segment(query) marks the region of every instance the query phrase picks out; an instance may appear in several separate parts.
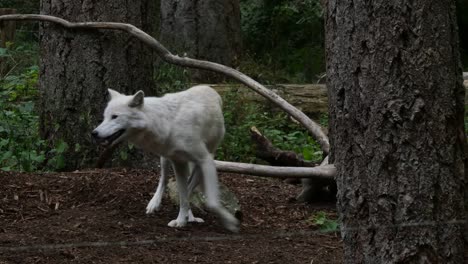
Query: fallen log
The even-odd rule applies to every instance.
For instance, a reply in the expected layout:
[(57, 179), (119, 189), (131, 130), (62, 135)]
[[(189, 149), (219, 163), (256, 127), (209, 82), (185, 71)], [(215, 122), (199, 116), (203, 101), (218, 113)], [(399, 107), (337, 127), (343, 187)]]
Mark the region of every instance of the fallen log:
[[(265, 86), (289, 102), (303, 112), (309, 116), (316, 118), (328, 113), (328, 104), (327, 89), (325, 85), (321, 84), (277, 84), (273, 85), (267, 85)], [(270, 101), (249, 89), (244, 89), (242, 85), (234, 84), (208, 84), (222, 95), (235, 91), (247, 102), (257, 103), (261, 105), (266, 105), (273, 110), (275, 106)]]
[(273, 146), (273, 144), (255, 127), (251, 127), (250, 130), (251, 138), (255, 145), (255, 156), (267, 162), (273, 166), (299, 167), (314, 167), (320, 164), (309, 161), (306, 161), (296, 153), (292, 151), (281, 150)]
[[(276, 93), (309, 116), (315, 118), (319, 117), (323, 114), (328, 114), (328, 102), (327, 87), (323, 84), (278, 84), (274, 85), (266, 85), (266, 87)], [(242, 96), (245, 101), (256, 103), (263, 105), (273, 106), (267, 99), (248, 89), (243, 89), (242, 85), (234, 84), (208, 84), (222, 95), (226, 94), (232, 91), (238, 91), (240, 96)], [(468, 105), (468, 72), (463, 72), (464, 80), (464, 86), (466, 90), (465, 97), (465, 105)]]

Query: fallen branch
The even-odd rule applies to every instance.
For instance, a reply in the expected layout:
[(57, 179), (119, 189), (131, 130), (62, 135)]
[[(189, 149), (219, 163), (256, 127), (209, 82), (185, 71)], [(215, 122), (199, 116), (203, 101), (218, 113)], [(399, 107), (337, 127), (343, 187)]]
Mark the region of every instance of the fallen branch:
[(336, 169), (334, 165), (326, 165), (314, 167), (281, 167), (251, 164), (244, 163), (240, 163), (221, 161), (215, 161), (217, 170), (221, 172), (232, 173), (244, 174), (267, 177), (280, 178), (306, 178), (321, 179), (329, 181), (333, 181), (336, 174)]
[[(221, 161), (215, 160), (216, 167), (219, 172), (235, 173), (266, 177), (279, 178), (296, 178), (298, 179), (303, 178), (319, 180), (333, 181), (336, 173), (335, 165), (329, 165), (313, 167), (282, 167), (242, 163)], [(112, 153), (121, 143), (108, 147), (101, 154), (96, 165), (97, 168), (102, 168), (107, 160), (111, 157)]]
[(287, 151), (276, 148), (255, 126), (250, 128), (250, 132), (251, 138), (254, 142), (256, 146), (255, 149), (255, 156), (267, 162), (273, 166), (299, 167), (314, 167), (319, 164), (310, 161), (306, 161), (302, 158), (296, 153), (292, 151)]
[(274, 103), (302, 124), (320, 144), (323, 151), (327, 154), (329, 153), (329, 140), (319, 125), (313, 121), (302, 112), (290, 104), (275, 93), (269, 90), (259, 83), (246, 75), (232, 68), (216, 63), (188, 58), (189, 57), (180, 57), (173, 54), (158, 41), (140, 29), (130, 24), (109, 22), (80, 22), (74, 23), (54, 16), (30, 14), (17, 14), (15, 15), (6, 15), (0, 16), (0, 21), (14, 20), (41, 21), (49, 22), (58, 24), (66, 28), (73, 29), (94, 29), (117, 30), (124, 31), (137, 38), (155, 50), (158, 55), (166, 62), (176, 65), (213, 71), (223, 74), (239, 81), (268, 99)]

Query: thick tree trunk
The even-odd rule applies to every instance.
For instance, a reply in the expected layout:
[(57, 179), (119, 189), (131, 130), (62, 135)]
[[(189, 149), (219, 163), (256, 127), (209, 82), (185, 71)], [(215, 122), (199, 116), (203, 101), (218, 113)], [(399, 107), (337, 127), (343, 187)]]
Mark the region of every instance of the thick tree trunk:
[(463, 116), (464, 112), (464, 90), (462, 82), (454, 1), (426, 0), (402, 1), (374, 1), (328, 0), (326, 17), (327, 69), (330, 109), (330, 125), (329, 130), (332, 153), (330, 163), (334, 163), (337, 169), (338, 206), (345, 249), (345, 263), (463, 263), (464, 240), (463, 233), (466, 216), (464, 201), (466, 186)]
[[(41, 95), (39, 105), (42, 137), (50, 142), (51, 146), (62, 140), (69, 145), (65, 161), (65, 169), (74, 169), (93, 165), (97, 156), (98, 148), (92, 143), (90, 132), (102, 117), (103, 110), (107, 102), (108, 95), (107, 88), (112, 88), (125, 93), (132, 93), (142, 89), (150, 95), (153, 87), (152, 72), (152, 50), (139, 41), (126, 34), (110, 31), (101, 32), (82, 30), (68, 30), (56, 25), (48, 24), (42, 24), (40, 37), (41, 65), (39, 84)], [(50, 0), (41, 0), (41, 13), (58, 16), (73, 21), (103, 21), (128, 22), (148, 32), (154, 31), (154, 19), (157, 14), (153, 13), (155, 3), (151, 0), (126, 1), (120, 0), (93, 1), (83, 0), (76, 1), (72, 0), (58, 1)]]
[[(232, 67), (237, 65), (241, 49), (240, 12), (240, 7), (239, 0), (207, 0), (203, 1), (161, 0), (161, 21), (160, 40), (162, 44), (174, 51), (180, 56), (186, 54), (190, 57), (220, 63)], [(207, 83), (220, 81), (226, 77), (208, 71), (190, 70), (193, 81)]]

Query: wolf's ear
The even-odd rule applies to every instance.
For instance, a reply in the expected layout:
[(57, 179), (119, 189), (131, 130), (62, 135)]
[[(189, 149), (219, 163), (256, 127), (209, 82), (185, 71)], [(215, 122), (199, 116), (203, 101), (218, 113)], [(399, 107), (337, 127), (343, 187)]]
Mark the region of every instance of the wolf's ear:
[(114, 99), (122, 95), (118, 92), (114, 90), (110, 89), (108, 89), (109, 94), (110, 98), (110, 99)]
[(129, 103), (129, 107), (138, 107), (143, 105), (144, 101), (144, 92), (140, 90), (135, 94)]

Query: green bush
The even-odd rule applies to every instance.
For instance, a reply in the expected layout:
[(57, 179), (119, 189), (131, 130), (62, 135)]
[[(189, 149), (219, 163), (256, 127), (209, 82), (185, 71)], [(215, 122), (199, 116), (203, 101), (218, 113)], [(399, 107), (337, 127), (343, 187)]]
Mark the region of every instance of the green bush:
[(0, 57), (8, 61), (11, 68), (0, 80), (0, 170), (9, 171), (9, 170), (24, 171), (49, 170), (57, 170), (63, 168), (63, 154), (68, 145), (64, 142), (59, 142), (56, 147), (52, 149), (48, 149), (45, 141), (40, 138), (39, 133), (39, 119), (35, 109), (35, 100), (38, 95), (37, 85), (38, 79), (38, 66), (34, 66), (24, 67), (25, 64), (34, 60), (36, 52), (33, 44), (15, 47), (11, 43), (7, 49), (0, 49)]
[(157, 95), (161, 96), (167, 93), (171, 93), (181, 91), (186, 89), (190, 86), (188, 74), (186, 69), (181, 67), (161, 62), (155, 68), (154, 76), (155, 78), (155, 82), (157, 85), (155, 89)]
[(253, 162), (257, 163), (262, 162), (256, 159), (254, 146), (250, 138), (250, 128), (253, 126), (257, 127), (262, 133), (266, 137), (272, 142), (274, 146), (280, 149), (293, 151), (301, 155), (305, 160), (314, 161), (319, 161), (322, 157), (322, 153), (319, 145), (310, 137), (305, 129), (298, 125), (290, 121), (285, 113), (278, 111), (273, 111), (265, 106), (255, 104), (247, 101), (243, 95), (241, 89), (233, 89), (222, 96), (223, 100), (226, 131), (225, 137), (223, 142), (217, 153), (217, 159), (242, 162)]

